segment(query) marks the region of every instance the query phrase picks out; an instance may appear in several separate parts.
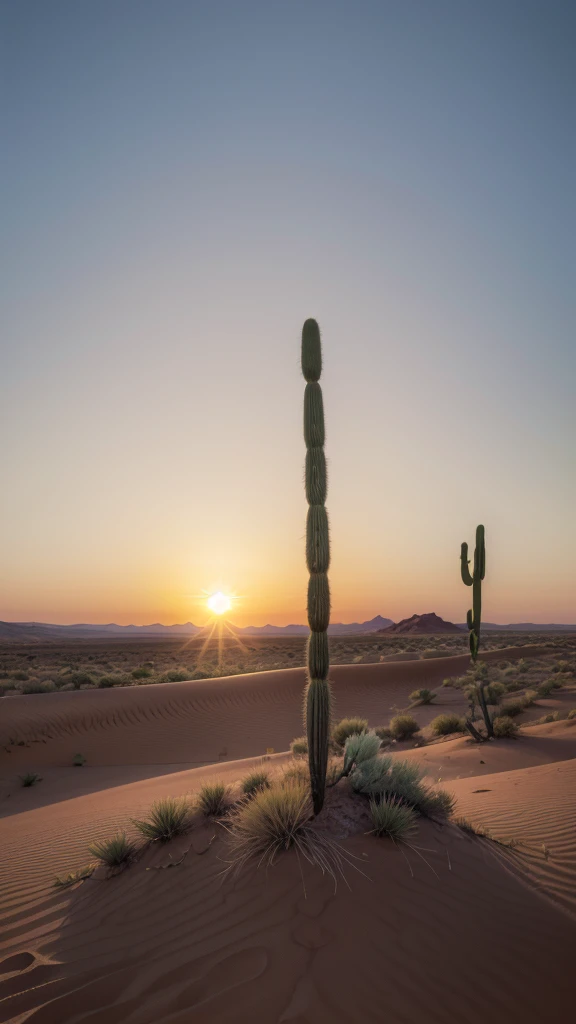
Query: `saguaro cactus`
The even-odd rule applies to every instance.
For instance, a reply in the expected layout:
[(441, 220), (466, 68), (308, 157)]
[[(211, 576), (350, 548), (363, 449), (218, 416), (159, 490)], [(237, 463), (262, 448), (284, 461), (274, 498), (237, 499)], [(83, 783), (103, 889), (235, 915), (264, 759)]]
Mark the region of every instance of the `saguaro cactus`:
[(313, 318), (304, 322), (302, 333), (302, 370), (306, 383), (304, 399), (304, 436), (306, 445), (305, 482), (306, 497), (309, 505), (306, 529), (306, 558), (309, 575), (307, 608), (310, 631), (307, 651), (308, 681), (306, 693), (305, 712), (312, 799), (315, 814), (320, 813), (324, 801), (329, 744), (331, 701), (330, 685), (328, 681), (329, 665), (329, 649), (327, 632), (330, 616), (330, 596), (327, 572), (330, 558), (328, 521), (325, 503), (327, 488), (326, 462), (324, 453), (325, 431), (322, 392), (319, 382), (322, 366), (321, 346), (319, 326)]
[[(483, 525), (478, 525), (476, 532), (473, 573), (469, 572), (468, 545), (464, 541), (461, 546), (461, 574), (464, 584), (472, 587), (472, 608), (467, 613), (467, 624), (469, 631), (469, 642), (472, 661), (475, 665), (478, 655), (480, 642), (482, 582), (485, 575), (485, 531)], [(484, 690), (485, 683), (481, 680), (476, 683), (478, 701), (486, 726), (488, 737), (494, 736), (492, 721), (486, 702)], [(468, 727), (475, 739), (479, 734), (471, 727), (471, 722)]]

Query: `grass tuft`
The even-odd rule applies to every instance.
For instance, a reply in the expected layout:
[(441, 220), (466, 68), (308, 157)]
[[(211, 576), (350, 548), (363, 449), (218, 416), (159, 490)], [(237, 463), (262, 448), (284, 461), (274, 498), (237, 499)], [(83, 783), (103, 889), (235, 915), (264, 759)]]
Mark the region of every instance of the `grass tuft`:
[(245, 796), (250, 797), (261, 790), (270, 788), (270, 779), (268, 771), (256, 770), (249, 774), (242, 780), (241, 787)]
[(381, 739), (373, 732), (359, 734), (354, 734), (348, 737), (345, 744), (343, 774), (348, 775), (353, 766), (376, 757), (381, 745)]
[(332, 733), (332, 741), (340, 748), (344, 747), (348, 738), (354, 735), (365, 734), (368, 730), (368, 720), (356, 717), (343, 719), (334, 726)]
[(406, 714), (401, 714), (392, 718), (389, 725), (391, 736), (398, 741), (409, 740), (414, 734), (418, 732), (420, 728), (418, 723), (413, 716)]
[(144, 837), (149, 841), (167, 842), (179, 835), (185, 834), (190, 829), (190, 803), (186, 797), (167, 797), (157, 801), (152, 805), (147, 819), (141, 820), (133, 820), (133, 824)]
[(30, 787), (43, 780), (37, 773), (26, 773), (26, 774), (19, 776), (23, 787)]
[(409, 697), (412, 704), (425, 705), (432, 703), (437, 695), (432, 690), (425, 688), (421, 688), (412, 692)]
[(118, 867), (126, 864), (134, 857), (136, 850), (135, 844), (129, 840), (124, 832), (119, 832), (108, 839), (96, 842), (89, 846), (89, 853), (98, 860), (110, 867)]
[(416, 812), (410, 807), (401, 802), (398, 798), (392, 796), (379, 800), (372, 798), (370, 802), (370, 810), (373, 826), (372, 833), (379, 837), (387, 837), (398, 843), (403, 842), (407, 843), (413, 836), (417, 829), (416, 820)]
[(305, 757), (308, 753), (308, 745), (306, 737), (300, 737), (295, 739), (294, 739), (290, 745), (290, 749), (293, 757)]
[(455, 714), (440, 714), (430, 723), (433, 733), (438, 736), (442, 736), (464, 731), (465, 727), (463, 719), (459, 716)]
[(57, 876), (54, 881), (54, 887), (59, 888), (66, 888), (91, 877), (96, 868), (96, 864), (94, 862), (74, 871), (65, 876)]
[(225, 807), (225, 802), (228, 791), (228, 787), (222, 781), (217, 781), (204, 784), (201, 788), (198, 795), (198, 807), (202, 814), (208, 817), (221, 815), (224, 811)]
[(511, 738), (515, 737), (518, 731), (519, 727), (512, 718), (506, 715), (502, 715), (494, 718), (493, 723), (494, 736), (497, 738)]

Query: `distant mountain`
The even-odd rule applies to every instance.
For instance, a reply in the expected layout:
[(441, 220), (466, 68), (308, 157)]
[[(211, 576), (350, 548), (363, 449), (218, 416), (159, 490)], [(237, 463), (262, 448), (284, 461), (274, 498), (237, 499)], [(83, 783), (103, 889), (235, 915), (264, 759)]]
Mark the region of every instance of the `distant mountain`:
[[(547, 624), (526, 622), (522, 623), (514, 623), (505, 625), (492, 623), (482, 622), (482, 629), (496, 631), (527, 632), (559, 632), (563, 631), (570, 632), (576, 632), (576, 624), (565, 624), (551, 623)], [(461, 624), (461, 629), (467, 629), (466, 624)]]
[(463, 632), (462, 628), (455, 624), (444, 620), (434, 613), (427, 613), (423, 614), (415, 614), (409, 618), (405, 619), (384, 629), (379, 630), (380, 633), (393, 634), (423, 634), (454, 633), (459, 634)]
[[(190, 622), (182, 624), (166, 625), (159, 623), (139, 626), (131, 624), (124, 626), (113, 623), (103, 624), (82, 623), (66, 625), (32, 622), (0, 622), (0, 639), (22, 640), (23, 641), (64, 638), (126, 637), (131, 639), (140, 637), (186, 635), (192, 636), (203, 632), (207, 628), (198, 626)], [(233, 631), (241, 635), (270, 636), (297, 635), (307, 636), (309, 629), (307, 625), (293, 624), (282, 626), (271, 625), (238, 627), (227, 623)], [(392, 620), (379, 615), (363, 623), (334, 623), (329, 626), (329, 634), (337, 636), (376, 632), (383, 627), (392, 624)]]

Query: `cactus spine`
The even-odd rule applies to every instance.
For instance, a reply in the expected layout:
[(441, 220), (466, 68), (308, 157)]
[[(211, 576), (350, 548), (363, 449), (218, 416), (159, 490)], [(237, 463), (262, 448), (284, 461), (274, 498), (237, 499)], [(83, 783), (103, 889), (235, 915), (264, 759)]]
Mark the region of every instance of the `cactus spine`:
[(305, 481), (306, 497), (309, 505), (306, 529), (306, 561), (309, 572), (308, 597), (308, 621), (311, 630), (307, 650), (308, 680), (306, 693), (305, 712), (312, 799), (315, 815), (321, 811), (324, 801), (329, 744), (331, 701), (330, 685), (328, 681), (329, 663), (328, 629), (330, 614), (330, 596), (327, 572), (330, 558), (328, 520), (325, 504), (327, 489), (326, 461), (324, 451), (325, 434), (322, 392), (319, 382), (322, 367), (321, 346), (319, 326), (313, 318), (304, 322), (302, 333), (302, 370), (306, 383), (304, 399), (304, 435), (306, 446)]
[[(467, 624), (469, 631), (469, 643), (472, 662), (476, 663), (479, 650), (481, 622), (481, 610), (482, 584), (485, 574), (485, 531), (483, 525), (478, 525), (476, 532), (473, 573), (469, 572), (468, 545), (464, 541), (461, 546), (461, 574), (464, 584), (472, 587), (472, 608), (467, 613)], [(486, 727), (488, 737), (494, 737), (492, 721), (487, 705), (484, 690), (485, 683), (480, 680), (476, 685), (478, 700)], [(479, 734), (469, 726), (469, 730), (476, 739)]]

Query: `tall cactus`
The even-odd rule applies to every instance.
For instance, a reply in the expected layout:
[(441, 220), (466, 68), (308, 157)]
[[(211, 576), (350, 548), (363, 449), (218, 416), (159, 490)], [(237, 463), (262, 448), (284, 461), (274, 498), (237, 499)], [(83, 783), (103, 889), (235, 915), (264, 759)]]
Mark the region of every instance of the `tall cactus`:
[[(469, 631), (469, 642), (472, 661), (475, 665), (478, 655), (480, 641), (482, 584), (485, 574), (485, 531), (483, 525), (478, 525), (476, 532), (476, 544), (475, 548), (473, 574), (469, 572), (468, 545), (465, 541), (461, 546), (461, 574), (464, 584), (472, 587), (472, 608), (467, 613), (467, 624)], [(478, 700), (486, 726), (487, 734), (491, 738), (494, 734), (492, 720), (487, 706), (484, 689), (485, 683), (480, 680), (476, 685)], [(474, 738), (478, 738), (478, 734), (469, 723), (468, 727)]]
[(328, 680), (329, 662), (328, 628), (330, 616), (330, 593), (327, 573), (330, 559), (328, 520), (325, 504), (327, 489), (326, 461), (324, 452), (325, 432), (322, 392), (319, 382), (322, 366), (320, 331), (315, 319), (307, 319), (302, 328), (302, 370), (306, 383), (304, 399), (304, 435), (306, 446), (305, 481), (306, 497), (309, 505), (306, 529), (306, 558), (309, 575), (307, 608), (310, 631), (307, 650), (308, 680), (306, 693), (305, 712), (312, 799), (315, 815), (321, 811), (324, 801), (329, 744), (331, 693)]

